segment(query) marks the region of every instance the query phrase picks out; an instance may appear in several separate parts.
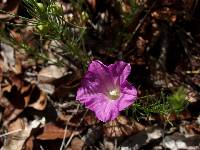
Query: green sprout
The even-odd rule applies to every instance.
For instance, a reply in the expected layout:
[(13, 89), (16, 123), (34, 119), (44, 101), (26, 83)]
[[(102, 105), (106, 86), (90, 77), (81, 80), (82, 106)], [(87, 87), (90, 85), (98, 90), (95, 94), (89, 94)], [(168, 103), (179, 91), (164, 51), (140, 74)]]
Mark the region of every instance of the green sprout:
[(178, 112), (182, 111), (185, 107), (187, 103), (186, 99), (184, 98), (186, 98), (186, 94), (185, 90), (182, 86), (180, 87), (171, 95), (167, 97), (167, 99), (168, 101), (172, 112)]

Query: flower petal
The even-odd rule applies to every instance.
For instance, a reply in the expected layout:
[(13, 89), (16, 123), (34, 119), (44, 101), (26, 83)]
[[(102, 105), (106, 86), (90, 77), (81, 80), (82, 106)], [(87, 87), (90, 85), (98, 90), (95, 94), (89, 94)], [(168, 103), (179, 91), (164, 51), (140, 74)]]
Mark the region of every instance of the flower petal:
[(119, 115), (119, 109), (118, 111), (117, 101), (113, 101), (109, 100), (106, 96), (100, 93), (98, 94), (91, 95), (87, 97), (81, 98), (78, 100), (83, 104), (85, 104), (85, 107), (95, 112), (97, 118), (102, 121), (104, 122), (108, 121), (113, 120)]
[(90, 96), (91, 95), (99, 93), (101, 93), (102, 89), (101, 89), (102, 87), (100, 81), (97, 79), (93, 73), (87, 73), (83, 79), (82, 78), (81, 84), (82, 86), (78, 89), (76, 99), (78, 100), (83, 99)]
[(89, 66), (88, 72), (93, 73), (93, 74), (96, 78), (100, 80), (102, 87), (101, 89), (104, 89), (104, 92), (114, 88), (114, 84), (112, 75), (109, 70), (108, 67), (109, 66), (104, 65), (101, 61), (95, 60), (94, 62), (93, 60)]
[(108, 66), (110, 72), (115, 80), (116, 81), (117, 79), (118, 84), (122, 84), (125, 80), (126, 81), (127, 78), (131, 71), (131, 67), (129, 63), (126, 63), (122, 61), (118, 61), (114, 64), (112, 64)]
[(80, 102), (86, 105), (85, 106), (85, 107), (93, 111), (94, 111), (98, 110), (96, 109), (102, 106), (102, 104), (108, 102), (107, 96), (106, 98), (105, 95), (104, 95), (100, 93), (99, 94), (95, 94), (84, 98), (79, 100), (81, 101)]
[(98, 60), (95, 60), (91, 62), (89, 66), (88, 71), (95, 73), (100, 72), (108, 72), (109, 73), (107, 66), (102, 63), (102, 62)]
[(122, 86), (121, 84), (121, 95), (118, 102), (119, 111), (123, 110), (135, 102), (137, 98), (137, 91), (134, 86), (133, 86), (127, 81), (126, 80), (123, 84)]
[(95, 113), (97, 118), (102, 121), (105, 122), (113, 120), (119, 115), (119, 111), (118, 109), (117, 102), (113, 101), (114, 102), (106, 102), (102, 103), (95, 108)]

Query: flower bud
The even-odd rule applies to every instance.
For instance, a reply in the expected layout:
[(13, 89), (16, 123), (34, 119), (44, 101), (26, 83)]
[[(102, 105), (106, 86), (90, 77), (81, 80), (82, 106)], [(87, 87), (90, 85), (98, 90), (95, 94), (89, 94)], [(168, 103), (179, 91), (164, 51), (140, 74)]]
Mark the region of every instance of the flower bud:
[(43, 12), (44, 11), (44, 7), (43, 3), (37, 3), (37, 5), (40, 11)]

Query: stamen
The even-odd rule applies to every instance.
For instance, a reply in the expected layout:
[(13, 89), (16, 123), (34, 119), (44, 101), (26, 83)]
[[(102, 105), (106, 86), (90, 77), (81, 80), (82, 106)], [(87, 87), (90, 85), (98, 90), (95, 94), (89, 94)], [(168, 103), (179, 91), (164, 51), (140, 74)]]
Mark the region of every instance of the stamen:
[(114, 89), (114, 90), (109, 91), (109, 96), (112, 100), (116, 100), (120, 95), (120, 93), (118, 89)]

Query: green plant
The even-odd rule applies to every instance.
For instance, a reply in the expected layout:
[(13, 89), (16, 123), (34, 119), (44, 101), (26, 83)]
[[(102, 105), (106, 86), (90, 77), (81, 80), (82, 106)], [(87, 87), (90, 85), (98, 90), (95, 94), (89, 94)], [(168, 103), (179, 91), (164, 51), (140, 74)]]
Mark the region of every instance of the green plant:
[(176, 90), (173, 92), (173, 94), (167, 97), (167, 100), (169, 104), (171, 109), (170, 108), (171, 112), (179, 112), (183, 110), (187, 104), (187, 102), (185, 98), (186, 98), (186, 94), (185, 90), (182, 86), (180, 87)]
[(163, 94), (165, 93), (161, 91), (159, 98), (157, 95), (149, 95), (139, 98), (136, 102), (126, 113), (128, 115), (130, 115), (136, 117), (136, 119), (140, 119), (139, 115), (140, 116), (144, 116), (147, 117), (152, 115), (153, 114), (157, 114), (165, 116), (169, 115), (172, 113), (179, 113), (185, 109), (188, 103), (186, 99), (185, 100), (186, 95), (185, 90), (182, 86), (180, 87), (179, 87), (172, 92), (173, 93), (169, 95)]
[[(12, 28), (8, 29), (7, 33), (3, 31), (5, 29), (1, 29), (1, 41), (5, 41), (11, 45), (16, 46), (24, 50), (28, 55), (32, 55), (36, 59), (41, 59), (51, 61), (48, 54), (50, 52), (44, 51), (43, 47), (46, 41), (55, 41), (56, 44), (53, 46), (54, 52), (58, 56), (63, 58), (59, 62), (55, 62), (59, 64), (65, 63), (64, 62), (65, 57), (69, 57), (73, 60), (78, 60), (82, 64), (87, 64), (89, 57), (86, 52), (84, 48), (84, 42), (83, 38), (86, 28), (78, 25), (80, 24), (74, 24), (68, 21), (65, 16), (62, 6), (55, 0), (43, 0), (39, 2), (36, 0), (23, 0), (26, 9), (31, 17), (30, 19), (21, 16), (17, 16), (13, 14), (9, 14), (12, 16), (20, 19), (21, 23), (19, 24), (8, 21), (2, 22), (5, 24), (13, 27), (18, 29), (20, 35), (21, 34), (21, 30), (30, 25), (32, 34), (37, 41), (37, 44), (30, 45), (27, 41), (23, 39), (19, 41), (12, 37), (12, 34), (8, 34)], [(61, 50), (58, 53), (58, 49)], [(2, 10), (0, 11), (6, 13)]]

